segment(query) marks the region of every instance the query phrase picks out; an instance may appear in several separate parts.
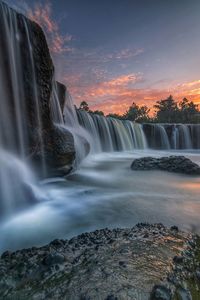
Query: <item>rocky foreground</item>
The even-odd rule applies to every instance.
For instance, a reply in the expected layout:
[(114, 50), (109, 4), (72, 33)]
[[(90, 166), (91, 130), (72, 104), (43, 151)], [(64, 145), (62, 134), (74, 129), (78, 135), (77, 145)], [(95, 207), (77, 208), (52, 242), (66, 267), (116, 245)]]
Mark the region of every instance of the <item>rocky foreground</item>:
[(159, 170), (177, 173), (180, 173), (190, 175), (200, 175), (200, 166), (190, 160), (190, 159), (183, 156), (170, 156), (168, 157), (155, 158), (153, 157), (144, 157), (137, 159), (134, 160), (131, 166), (131, 169), (137, 171), (142, 170), (140, 171), (155, 170)]
[(153, 225), (139, 224), (131, 229), (105, 229), (83, 234), (68, 241), (60, 240), (55, 240), (48, 245), (40, 248), (25, 249), (20, 251), (3, 253), (0, 260), (0, 299), (42, 299), (91, 300), (96, 299), (103, 300), (138, 299), (142, 300), (149, 299), (174, 299), (200, 299), (200, 242), (198, 236), (181, 232), (175, 226), (169, 229), (160, 224)]

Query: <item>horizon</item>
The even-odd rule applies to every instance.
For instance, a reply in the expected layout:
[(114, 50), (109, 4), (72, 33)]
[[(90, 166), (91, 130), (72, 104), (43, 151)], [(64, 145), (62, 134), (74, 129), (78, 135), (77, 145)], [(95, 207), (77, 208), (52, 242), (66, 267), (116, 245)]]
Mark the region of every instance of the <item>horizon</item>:
[(123, 114), (134, 102), (140, 105), (145, 105), (152, 109), (156, 101), (167, 98), (171, 93), (178, 102), (185, 97), (197, 104), (200, 104), (200, 78), (199, 74), (200, 62), (199, 57), (200, 43), (199, 38), (200, 20), (198, 14), (200, 7), (200, 2), (196, 0), (190, 1), (163, 1), (155, 0), (150, 3), (146, 0), (140, 1), (103, 1), (99, 2), (87, 0), (83, 2), (79, 0), (66, 2), (53, 0), (49, 1), (18, 1), (8, 0), (7, 3), (17, 9), (23, 11), (26, 15), (40, 24), (45, 31), (55, 66), (56, 79), (66, 85), (76, 105), (83, 101), (87, 102), (92, 110), (102, 110), (105, 114), (114, 113)]

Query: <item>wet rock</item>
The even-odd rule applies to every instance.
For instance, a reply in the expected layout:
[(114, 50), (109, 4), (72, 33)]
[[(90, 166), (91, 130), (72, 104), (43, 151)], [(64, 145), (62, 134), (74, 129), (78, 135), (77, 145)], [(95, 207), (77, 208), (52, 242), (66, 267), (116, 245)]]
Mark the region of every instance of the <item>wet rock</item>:
[(1, 255), (1, 259), (4, 259), (9, 258), (12, 254), (12, 252), (10, 251), (6, 251)]
[(56, 239), (54, 240), (49, 244), (56, 247), (61, 247), (65, 244), (64, 243), (62, 240)]
[(119, 266), (124, 267), (126, 267), (126, 263), (123, 261), (119, 261)]
[(197, 270), (196, 273), (196, 277), (200, 282), (200, 270)]
[(186, 289), (182, 288), (178, 288), (178, 291), (177, 289), (176, 293), (178, 297), (178, 299), (183, 300), (192, 300), (192, 297), (190, 291)]
[(178, 227), (176, 226), (171, 226), (170, 230), (177, 232), (179, 231)]
[(118, 300), (118, 298), (113, 295), (108, 295), (106, 299), (104, 300)]
[[(92, 299), (125, 299), (129, 300), (136, 299), (140, 299), (144, 300), (155, 299), (167, 300), (171, 298), (172, 291), (181, 286), (183, 280), (190, 280), (194, 278), (198, 284), (196, 271), (200, 269), (193, 258), (189, 264), (185, 255), (189, 245), (189, 241), (194, 240), (193, 236), (188, 233), (178, 232), (168, 229), (161, 224), (152, 224), (141, 223), (134, 227), (127, 229), (104, 229), (82, 234), (69, 240), (55, 240), (48, 245), (38, 248), (35, 247), (14, 252), (10, 254), (8, 253), (3, 255), (4, 259), (0, 259), (0, 278), (0, 295), (6, 295), (8, 299), (36, 299), (40, 300), (44, 299), (53, 300), (58, 299), (69, 300)], [(175, 256), (184, 258), (181, 266), (176, 259), (172, 260)], [(183, 290), (181, 293), (188, 296), (187, 290)], [(189, 250), (196, 253), (196, 247)], [(189, 265), (189, 270), (185, 269)], [(199, 241), (195, 242), (198, 246)]]
[(65, 260), (65, 259), (64, 255), (57, 253), (53, 253), (55, 254), (50, 254), (46, 257), (44, 258), (43, 263), (44, 264), (48, 266), (59, 264), (63, 264)]
[(153, 289), (150, 296), (150, 300), (171, 300), (172, 298), (172, 294), (170, 289), (164, 286), (160, 285), (155, 285)]
[(182, 264), (184, 259), (183, 256), (175, 256), (173, 259), (173, 261), (177, 264)]
[(132, 171), (133, 170), (160, 170), (178, 173), (181, 173), (191, 175), (200, 175), (200, 166), (193, 162), (189, 159), (183, 156), (170, 156), (168, 157), (157, 158), (149, 157), (145, 157), (134, 160), (131, 166)]

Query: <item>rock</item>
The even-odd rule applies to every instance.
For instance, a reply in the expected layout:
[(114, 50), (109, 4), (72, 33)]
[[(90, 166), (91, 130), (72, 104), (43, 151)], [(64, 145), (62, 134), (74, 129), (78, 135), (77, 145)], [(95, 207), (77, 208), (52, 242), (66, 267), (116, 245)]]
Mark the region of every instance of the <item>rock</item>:
[[(21, 80), (20, 85), (20, 111), (22, 123), (22, 128), (25, 128), (23, 145), (25, 154), (31, 161), (38, 164), (38, 170), (41, 169), (41, 163), (46, 163), (48, 169), (54, 169), (66, 166), (70, 169), (75, 159), (75, 151), (73, 137), (67, 130), (54, 125), (54, 122), (51, 111), (52, 101), (52, 94), (54, 79), (54, 67), (44, 32), (38, 24), (12, 9), (0, 1), (0, 49), (1, 57), (5, 57), (1, 65), (1, 70), (4, 75), (6, 95), (6, 107), (5, 112), (10, 123), (9, 128), (18, 128), (16, 117), (16, 100), (13, 96), (13, 86), (12, 77), (8, 54), (8, 45), (6, 31), (4, 22), (5, 10), (7, 11), (7, 15), (13, 18), (12, 22), (15, 22), (18, 36), (17, 35), (16, 47), (19, 58), (20, 69), (19, 74)], [(19, 143), (19, 136), (16, 129), (16, 134), (13, 134), (13, 139), (12, 146), (5, 137), (5, 143), (4, 147), (10, 151), (21, 152), (21, 140)], [(55, 83), (57, 87), (59, 100), (62, 111), (64, 109), (65, 93), (66, 88), (61, 83)]]
[(178, 297), (178, 299), (183, 300), (192, 300), (192, 297), (190, 291), (186, 289), (182, 288), (178, 288), (176, 292), (176, 293)]
[(62, 113), (64, 112), (64, 107), (66, 99), (66, 86), (63, 84), (59, 82), (56, 82), (56, 85), (58, 96), (59, 101)]
[(4, 259), (9, 258), (12, 254), (12, 252), (10, 251), (6, 251), (1, 255), (1, 259)]
[(44, 258), (43, 263), (45, 265), (50, 266), (58, 264), (63, 264), (65, 260), (65, 259), (64, 255), (57, 253), (53, 253), (55, 254), (50, 254)]
[(200, 282), (200, 270), (197, 270), (196, 273), (196, 277)]
[(193, 162), (189, 159), (183, 156), (170, 156), (168, 157), (157, 158), (149, 157), (145, 157), (134, 160), (131, 166), (132, 171), (133, 170), (160, 170), (178, 173), (181, 173), (191, 175), (200, 175), (200, 166)]
[[(187, 282), (191, 283), (192, 277), (196, 281), (191, 291), (197, 294), (197, 300), (199, 295), (195, 288), (198, 281), (196, 272), (199, 268), (199, 263), (196, 256), (189, 263), (184, 255), (189, 246), (189, 241), (196, 240), (196, 244), (199, 245), (200, 239), (188, 233), (172, 231), (161, 224), (152, 224), (141, 223), (134, 227), (126, 229), (104, 229), (82, 234), (69, 240), (55, 240), (43, 247), (26, 249), (11, 253), (4, 253), (0, 263), (0, 295), (6, 295), (7, 299), (44, 299), (53, 300), (58, 299), (69, 300), (92, 299), (118, 299), (167, 300), (172, 299), (172, 292), (186, 297), (181, 299), (189, 299), (189, 291), (181, 287), (189, 286)], [(180, 267), (177, 259), (173, 260), (175, 256), (184, 258)], [(196, 245), (190, 251), (198, 253), (198, 249)], [(189, 270), (185, 267), (192, 266)], [(98, 245), (98, 251), (95, 250)]]
[(150, 300), (170, 300), (172, 299), (172, 295), (171, 290), (164, 286), (160, 285), (155, 285), (152, 291), (150, 296)]
[(184, 258), (181, 256), (175, 256), (173, 259), (173, 260), (176, 264), (180, 264), (183, 263)]
[(118, 298), (113, 295), (108, 295), (106, 299), (104, 300), (118, 300)]
[(170, 230), (177, 232), (179, 231), (178, 227), (176, 226), (171, 226)]

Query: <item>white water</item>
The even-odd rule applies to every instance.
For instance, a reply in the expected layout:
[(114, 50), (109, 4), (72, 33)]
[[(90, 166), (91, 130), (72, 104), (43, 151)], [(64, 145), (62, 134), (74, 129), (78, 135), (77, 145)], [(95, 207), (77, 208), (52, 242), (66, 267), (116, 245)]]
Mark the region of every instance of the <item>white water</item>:
[[(87, 231), (105, 227), (121, 227), (132, 226), (139, 222), (162, 222), (167, 225), (177, 225), (186, 230), (196, 230), (200, 233), (200, 221), (199, 217), (200, 207), (199, 194), (200, 182), (200, 178), (158, 171), (146, 172), (138, 171), (131, 171), (130, 166), (134, 158), (142, 156), (159, 156), (173, 154), (169, 152), (139, 150), (132, 152), (104, 153), (93, 156), (85, 160), (82, 164), (81, 168), (72, 175), (70, 175), (66, 181), (62, 179), (58, 183), (58, 178), (52, 183), (52, 179), (44, 184), (41, 188), (48, 196), (49, 200), (38, 203), (35, 207), (15, 215), (15, 217), (11, 218), (0, 227), (0, 239), (1, 251), (8, 249), (16, 249), (25, 247), (45, 244), (56, 238), (68, 238), (80, 233)], [(200, 164), (200, 153), (191, 152), (185, 152), (184, 154)], [(183, 150), (174, 154), (183, 154)]]
[(88, 113), (83, 110), (78, 110), (77, 112), (79, 123), (90, 133), (91, 137), (91, 152), (94, 153), (106, 152), (121, 151), (130, 151), (134, 149), (143, 149), (147, 148), (146, 138), (142, 129), (142, 125), (128, 121), (124, 121), (118, 120), (114, 118), (106, 118), (106, 117)]
[[(20, 33), (18, 27), (17, 18), (15, 12), (10, 9), (0, 1), (0, 19), (2, 36), (1, 37), (1, 44), (3, 41), (3, 47), (0, 47), (0, 161), (1, 165), (0, 172), (0, 211), (1, 219), (11, 214), (15, 211), (26, 207), (29, 203), (27, 196), (27, 187), (30, 191), (30, 194), (34, 192), (33, 186), (34, 182), (34, 177), (26, 162), (26, 148), (28, 144), (27, 124), (26, 113), (26, 106), (23, 83), (22, 60), (22, 54), (20, 46)], [(35, 104), (36, 116), (39, 126), (39, 109), (37, 96), (33, 61), (29, 36), (28, 26), (22, 16), (26, 35), (27, 43), (29, 46), (30, 66), (33, 74), (33, 92)], [(34, 193), (30, 202), (34, 201)]]

